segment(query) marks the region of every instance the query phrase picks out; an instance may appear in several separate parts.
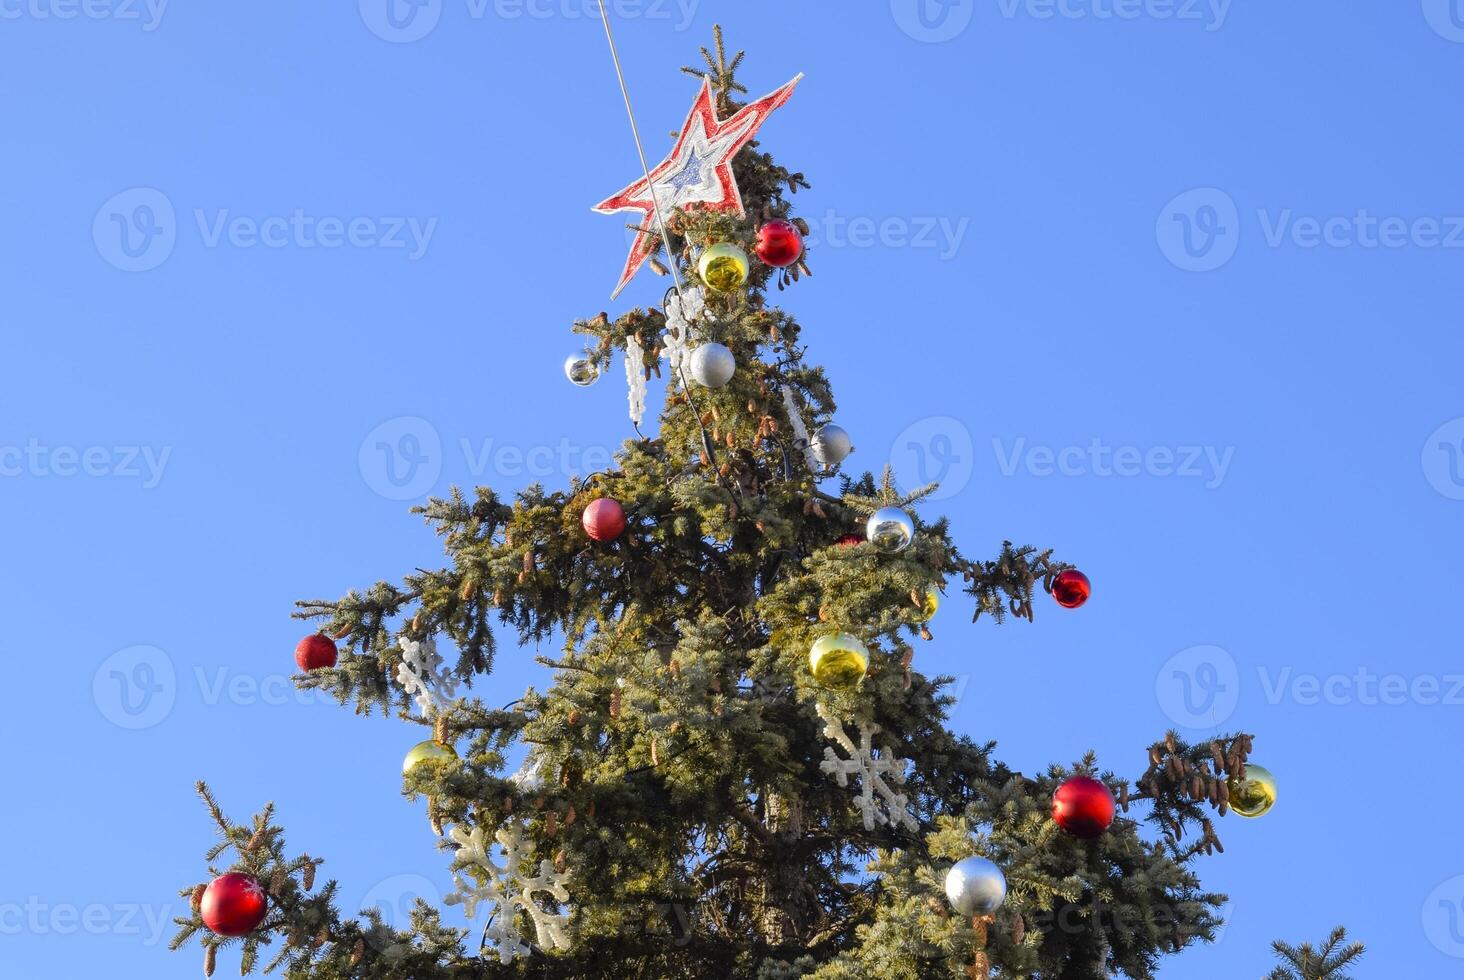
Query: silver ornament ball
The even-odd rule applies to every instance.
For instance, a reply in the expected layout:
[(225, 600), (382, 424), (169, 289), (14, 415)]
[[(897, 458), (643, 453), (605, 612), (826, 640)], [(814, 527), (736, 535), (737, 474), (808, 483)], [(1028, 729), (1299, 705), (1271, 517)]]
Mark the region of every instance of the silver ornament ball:
[(593, 358), (587, 353), (574, 353), (567, 358), (564, 365), (565, 374), (572, 383), (581, 387), (587, 387), (594, 384), (598, 380), (600, 373), (599, 369)]
[(818, 462), (826, 468), (836, 467), (845, 460), (853, 450), (851, 438), (848, 432), (840, 426), (831, 423), (822, 427), (812, 440), (812, 448)]
[(727, 347), (719, 343), (711, 342), (697, 347), (690, 355), (689, 367), (692, 378), (699, 384), (705, 387), (714, 389), (723, 387), (731, 381), (736, 369), (736, 358)]
[(1005, 900), (1007, 888), (1004, 874), (996, 864), (978, 855), (957, 862), (946, 875), (945, 890), (949, 901), (955, 911), (963, 915), (978, 916), (991, 914), (1001, 907)]
[(866, 529), (867, 539), (881, 552), (891, 554), (904, 551), (912, 543), (914, 535), (914, 522), (908, 513), (897, 507), (886, 507), (878, 510), (869, 518)]

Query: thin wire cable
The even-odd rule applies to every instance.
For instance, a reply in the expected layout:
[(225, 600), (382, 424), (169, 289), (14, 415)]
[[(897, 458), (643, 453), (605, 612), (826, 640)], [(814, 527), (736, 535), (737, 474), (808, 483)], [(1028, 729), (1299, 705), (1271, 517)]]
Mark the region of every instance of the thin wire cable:
[(627, 112), (633, 137), (649, 193), (651, 197), (659, 233), (666, 249), (674, 284), (679, 298), (685, 307), (685, 300), (680, 275), (675, 261), (670, 238), (664, 218), (659, 197), (655, 190), (631, 100), (606, 6), (604, 0), (597, 0), (617, 77)]
[[(652, 203), (658, 229), (667, 254), (668, 264), (684, 317), (688, 307), (670, 237), (645, 153), (627, 84), (604, 0), (597, 0), (619, 85), (627, 112), (634, 141)], [(701, 413), (691, 393), (691, 387), (683, 364), (678, 365), (678, 373), (700, 430), (703, 448), (711, 464), (715, 464), (716, 454), (706, 429), (701, 423)]]

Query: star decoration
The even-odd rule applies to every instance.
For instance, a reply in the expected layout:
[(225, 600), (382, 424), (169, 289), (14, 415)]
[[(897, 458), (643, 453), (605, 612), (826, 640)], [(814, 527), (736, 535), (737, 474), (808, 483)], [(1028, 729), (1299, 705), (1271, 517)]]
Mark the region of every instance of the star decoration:
[(651, 172), (649, 184), (644, 177), (591, 209), (599, 213), (636, 212), (641, 215), (640, 227), (612, 297), (618, 295), (658, 247), (660, 240), (656, 217), (656, 202), (667, 217), (676, 209), (695, 204), (714, 211), (743, 214), (742, 199), (732, 171), (732, 159), (752, 140), (769, 115), (788, 101), (802, 74), (782, 87), (743, 108), (725, 121), (718, 121), (711, 79), (706, 77), (671, 154)]
[(821, 771), (832, 775), (840, 787), (846, 787), (850, 776), (857, 777), (861, 785), (858, 803), (866, 830), (874, 830), (879, 823), (895, 827), (902, 825), (913, 831), (920, 829), (918, 822), (910, 811), (908, 796), (897, 791), (890, 783), (900, 786), (905, 782), (909, 760), (896, 759), (888, 750), (881, 752), (873, 747), (873, 737), (881, 731), (878, 725), (860, 724), (860, 743), (856, 746), (846, 733), (842, 723), (828, 708), (820, 704), (815, 709), (825, 724), (824, 735), (838, 744), (850, 758), (841, 759), (833, 747), (825, 747), (825, 761), (820, 764)]

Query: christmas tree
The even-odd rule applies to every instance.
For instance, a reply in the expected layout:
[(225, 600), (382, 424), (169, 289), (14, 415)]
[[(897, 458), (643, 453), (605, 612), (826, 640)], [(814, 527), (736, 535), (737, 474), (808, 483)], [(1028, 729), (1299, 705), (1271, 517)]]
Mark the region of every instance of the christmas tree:
[[(329, 601), (302, 602), (298, 615), (322, 623), (297, 649), (301, 687), (323, 689), (361, 713), (394, 712), (414, 728), (402, 789), (426, 804), (472, 932), (444, 925), (440, 910), (419, 903), (409, 927), (390, 927), (376, 909), (339, 909), (336, 883), (318, 881), (319, 858), (289, 853), (272, 807), (239, 825), (199, 786), (220, 836), (174, 944), (201, 943), (210, 974), (220, 950), (240, 945), (242, 972), (279, 967), (289, 978), (840, 978), (1153, 976), (1162, 957), (1213, 938), (1223, 896), (1203, 890), (1194, 865), (1222, 849), (1215, 822), (1230, 812), (1259, 817), (1275, 802), (1269, 773), (1247, 763), (1253, 742), (1245, 733), (1195, 744), (1164, 734), (1121, 775), (1069, 744), (1074, 760), (1031, 775), (1010, 770), (984, 745), (947, 730), (950, 679), (921, 674), (914, 653), (949, 588), (974, 597), (978, 621), (1032, 620), (1045, 594), (1070, 609), (1088, 599), (1088, 578), (1044, 549), (1002, 543), (992, 556), (966, 557), (944, 520), (918, 512), (933, 486), (902, 492), (893, 474), (845, 474), (849, 446), (826, 374), (809, 360), (802, 325), (769, 299), (811, 274), (791, 196), (808, 183), (757, 147), (756, 130), (790, 99), (797, 81), (751, 102), (719, 35), (700, 70), (701, 94), (670, 158), (598, 208), (642, 215), (620, 287), (645, 264), (673, 280), (663, 305), (575, 323), (587, 346), (565, 366), (572, 382), (591, 384), (623, 357), (638, 437), (649, 379), (668, 370), (658, 433), (627, 442), (614, 467), (555, 491), (532, 485), (507, 498), (487, 487), (430, 501), (418, 509), (444, 542), (447, 563)], [(562, 638), (548, 687), (496, 708), (471, 695), (493, 668), (499, 629), (516, 631), (521, 646)]]
[(1278, 959), (1284, 964), (1268, 974), (1266, 980), (1351, 980), (1351, 974), (1344, 972), (1345, 968), (1353, 964), (1364, 955), (1365, 949), (1362, 943), (1346, 944), (1346, 929), (1338, 926), (1318, 949), (1307, 942), (1295, 947), (1280, 941), (1273, 943), (1273, 949)]

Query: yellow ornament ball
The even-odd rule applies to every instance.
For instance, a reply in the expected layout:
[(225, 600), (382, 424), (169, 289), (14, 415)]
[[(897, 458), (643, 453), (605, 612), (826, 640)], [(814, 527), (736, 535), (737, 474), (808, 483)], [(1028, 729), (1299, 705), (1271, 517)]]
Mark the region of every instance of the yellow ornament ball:
[(1275, 778), (1269, 770), (1255, 764), (1246, 764), (1244, 778), (1233, 774), (1228, 781), (1229, 807), (1238, 815), (1245, 818), (1258, 818), (1269, 812), (1277, 801), (1277, 786)]
[(745, 252), (738, 246), (725, 242), (708, 247), (702, 252), (698, 266), (699, 274), (704, 283), (716, 291), (727, 292), (740, 288), (747, 280), (749, 269), (749, 261)]
[(931, 621), (938, 611), (940, 604), (940, 594), (938, 590), (933, 587), (927, 591), (923, 607), (923, 616), (925, 621)]
[(814, 643), (810, 653), (810, 665), (814, 678), (820, 685), (830, 688), (848, 688), (857, 684), (864, 676), (868, 668), (869, 656), (867, 648), (858, 638), (846, 633), (824, 635)]
[(403, 765), (403, 774), (407, 773), (419, 763), (427, 760), (450, 759), (458, 759), (457, 753), (450, 747), (443, 745), (433, 740), (427, 740), (415, 745), (406, 756)]

